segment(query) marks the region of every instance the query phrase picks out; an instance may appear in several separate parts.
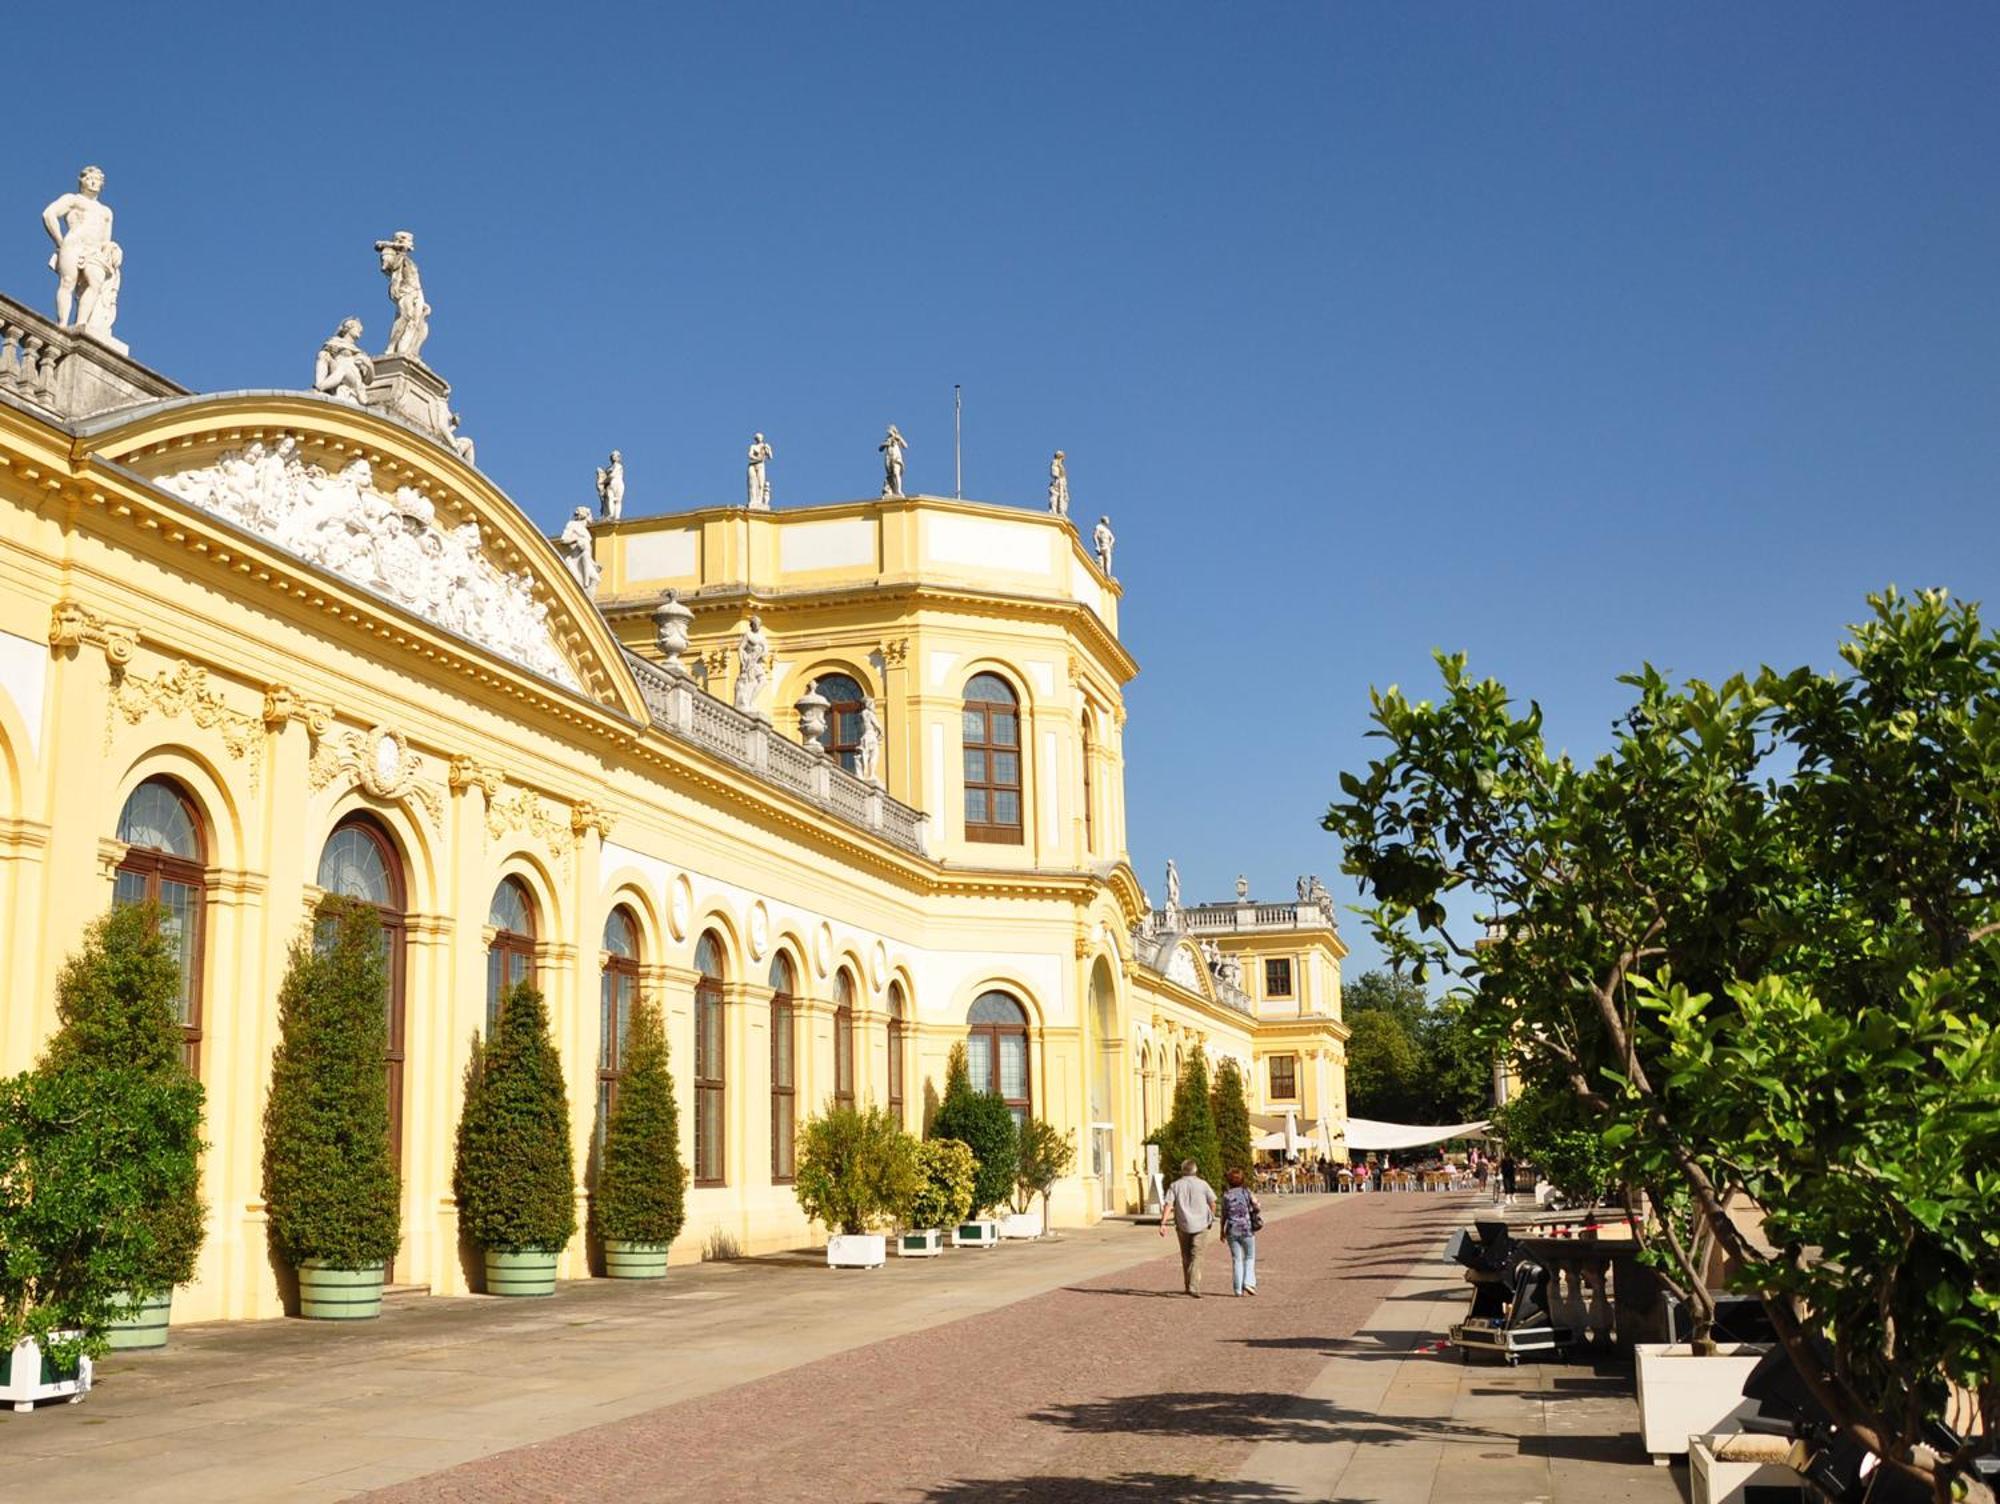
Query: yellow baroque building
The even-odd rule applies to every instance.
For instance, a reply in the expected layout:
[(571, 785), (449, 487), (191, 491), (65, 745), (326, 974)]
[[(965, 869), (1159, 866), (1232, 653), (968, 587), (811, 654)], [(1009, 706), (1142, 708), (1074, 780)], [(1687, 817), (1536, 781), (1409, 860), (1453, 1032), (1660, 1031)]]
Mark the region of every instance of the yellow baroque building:
[[(175, 1320), (276, 1316), (283, 1302), (260, 1199), (261, 1120), (286, 959), (321, 894), (341, 890), (376, 903), (393, 940), (390, 1077), (405, 1227), (393, 1280), (447, 1294), (469, 1288), (451, 1192), (452, 1143), (467, 1059), (501, 985), (531, 975), (546, 993), (566, 1069), (580, 1175), (618, 1077), (618, 1017), (640, 995), (664, 1004), (693, 1186), (676, 1261), (811, 1242), (789, 1184), (795, 1127), (831, 1099), (875, 1100), (921, 1131), (953, 1043), (968, 1042), (978, 1079), (1072, 1138), (1078, 1161), (1052, 1197), (1057, 1222), (1087, 1223), (1143, 1204), (1144, 1137), (1168, 1116), (1176, 1073), (1195, 1052), (1242, 1063), (1256, 1112), (1338, 1130), (1344, 1111), (1339, 941), (1325, 897), (1151, 909), (1125, 855), (1123, 687), (1138, 669), (1117, 635), (1120, 590), (1060, 517), (926, 496), (772, 510), (720, 507), (599, 524), (594, 597), (516, 505), (450, 443), (395, 408), (297, 391), (196, 395), (110, 349), (0, 298), (0, 860), (0, 1071), (26, 1069), (55, 1027), (55, 975), (93, 917), (126, 896), (165, 901), (182, 939), (187, 1051), (207, 1091), (207, 1242)], [(767, 648), (746, 683), (741, 641), (754, 613)], [(563, 1255), (565, 1277), (589, 1275), (595, 1251), (581, 1235)], [(825, 732), (806, 738), (800, 702), (824, 701)]]

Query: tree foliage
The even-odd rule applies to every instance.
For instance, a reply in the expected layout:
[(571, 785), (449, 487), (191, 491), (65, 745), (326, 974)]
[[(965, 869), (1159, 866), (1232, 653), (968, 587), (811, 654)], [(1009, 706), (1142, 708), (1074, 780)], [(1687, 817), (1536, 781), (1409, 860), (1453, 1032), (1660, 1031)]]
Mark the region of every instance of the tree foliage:
[(684, 1226), (687, 1170), (680, 1154), (678, 1114), (661, 1011), (655, 1002), (644, 998), (634, 1006), (625, 1042), (625, 1067), (607, 1122), (592, 1212), (598, 1236), (604, 1240), (654, 1244), (670, 1244)]
[(977, 1162), (972, 1211), (982, 1216), (1009, 1199), (1014, 1187), (1019, 1157), (1019, 1131), (1011, 1111), (998, 1095), (973, 1091), (965, 1045), (955, 1043), (948, 1059), (945, 1093), (933, 1117), (929, 1137), (956, 1139), (969, 1145)]
[(391, 1139), (386, 1070), (388, 968), (379, 921), (372, 908), (351, 899), (329, 898), (321, 907), (316, 932), (295, 942), (278, 998), (278, 1039), (264, 1119), (263, 1189), (272, 1241), (283, 1258), (296, 1265), (312, 1258), (342, 1269), (386, 1263), (400, 1244), (400, 1186)]
[(1248, 1178), (1253, 1168), (1252, 1134), (1243, 1076), (1240, 1066), (1233, 1057), (1224, 1057), (1218, 1065), (1211, 1094), (1211, 1110), (1219, 1147), (1219, 1163), (1225, 1175), (1230, 1169), (1241, 1169)]
[(1157, 1135), (1167, 1180), (1175, 1178), (1183, 1161), (1195, 1160), (1199, 1173), (1213, 1188), (1224, 1184), (1221, 1149), (1210, 1100), (1210, 1082), (1205, 1056), (1198, 1048), (1187, 1060), (1176, 1086), (1172, 1113)]
[(1045, 1119), (1031, 1118), (1020, 1128), (1014, 1205), (1018, 1212), (1026, 1214), (1034, 1195), (1042, 1198), (1044, 1232), (1049, 1226), (1049, 1194), (1057, 1180), (1067, 1173), (1075, 1162), (1076, 1152), (1073, 1140)]
[(468, 1072), (468, 1090), (458, 1129), (454, 1184), (461, 1233), (486, 1250), (562, 1250), (576, 1230), (569, 1109), (559, 1057), (550, 1035), (544, 998), (530, 983), (522, 982), (505, 994), (497, 1023), (477, 1060), (477, 1078)]
[(1348, 1106), (1355, 1116), (1413, 1124), (1440, 1124), (1466, 1121), (1486, 1114), (1491, 1089), (1490, 1050), (1480, 1041), (1463, 1005), (1457, 999), (1435, 1004), (1426, 989), (1405, 975), (1375, 969), (1356, 978), (1343, 988), (1343, 1014), (1352, 1034), (1346, 1045)]
[[(1843, 672), (1771, 671), (1676, 687), (1650, 666), (1627, 679), (1635, 698), (1605, 754), (1585, 766), (1545, 748), (1539, 709), (1517, 710), (1500, 684), (1469, 678), (1462, 657), (1442, 657), (1443, 702), (1414, 704), (1393, 689), (1375, 697), (1375, 722), (1389, 749), (1363, 776), (1346, 775), (1327, 821), (1377, 904), (1370, 920), (1392, 954), (1413, 968), (1445, 967), (1473, 989), (1473, 1018), (1486, 1039), (1515, 1051), (1530, 1079), (1563, 1083), (1589, 1111), (1623, 1181), (1651, 1208), (1645, 1234), (1705, 1319), (1712, 1309), (1698, 1277), (1707, 1243), (1720, 1244), (1745, 1286), (1762, 1292), (1782, 1341), (1815, 1396), (1855, 1440), (1946, 1498), (1964, 1456), (1934, 1466), (1916, 1450), (1924, 1420), (1942, 1416), (1949, 1383), (1973, 1394), (1989, 1436), (2000, 1421), (2000, 775), (2000, 640), (1984, 630), (1976, 607), (1932, 591), (1908, 599), (1886, 591), (1842, 646)], [(1774, 1247), (1756, 1243), (1725, 1214), (1732, 1195), (1761, 1205)], [(1467, 929), (1451, 913), (1475, 893), (1487, 908)]]
[(1616, 1162), (1591, 1109), (1566, 1087), (1552, 1087), (1530, 1084), (1492, 1116), (1509, 1153), (1530, 1163), (1571, 1204), (1590, 1208), (1603, 1200), (1614, 1185)]
[(915, 1141), (885, 1108), (830, 1105), (824, 1114), (805, 1123), (800, 1130), (794, 1193), (805, 1214), (839, 1234), (859, 1235), (906, 1214), (922, 1184)]
[(959, 1140), (934, 1138), (916, 1144), (916, 1157), (919, 1180), (906, 1214), (908, 1226), (919, 1229), (942, 1229), (960, 1224), (971, 1212), (978, 1163), (970, 1147)]

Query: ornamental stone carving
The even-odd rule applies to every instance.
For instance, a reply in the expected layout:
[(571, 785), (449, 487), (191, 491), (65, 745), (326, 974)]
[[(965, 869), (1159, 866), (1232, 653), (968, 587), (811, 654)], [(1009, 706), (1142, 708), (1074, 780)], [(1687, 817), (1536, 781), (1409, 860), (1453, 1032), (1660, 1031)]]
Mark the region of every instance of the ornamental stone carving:
[(588, 800), (579, 800), (572, 806), (570, 822), (572, 833), (580, 840), (587, 832), (595, 830), (601, 840), (608, 838), (614, 822), (614, 817)]
[(259, 442), (221, 455), (213, 464), (162, 478), (158, 484), (182, 499), (382, 597), (443, 628), (566, 687), (579, 688), (578, 678), (558, 648), (529, 574), (503, 572), (484, 556), (480, 526), (470, 521), (449, 529), (439, 525), (433, 503), (413, 488), (403, 487), (390, 496), (376, 487), (370, 462), (358, 458), (335, 474), (304, 461), (295, 439), (288, 435), (269, 445)]
[(51, 648), (75, 648), (85, 644), (102, 649), (111, 665), (123, 665), (129, 662), (139, 639), (137, 628), (113, 624), (75, 601), (63, 600), (52, 606), (49, 640)]
[(433, 830), (440, 824), (441, 804), (436, 790), (418, 781), (426, 761), (410, 749), (402, 732), (378, 725), (364, 732), (354, 730), (320, 739), (308, 766), (308, 787), (315, 793), (338, 781), (356, 782), (370, 797), (386, 802), (403, 802), (420, 810)]
[(483, 763), (468, 755), (461, 754), (453, 757), (449, 765), (447, 783), (454, 792), (471, 787), (480, 787), (489, 799), (497, 792), (504, 782), (504, 771), (497, 766)]
[(267, 729), (273, 732), (281, 731), (287, 723), (296, 720), (305, 724), (311, 737), (318, 738), (324, 735), (332, 723), (334, 708), (329, 704), (307, 700), (289, 685), (273, 684), (266, 688), (262, 718)]
[[(259, 717), (231, 708), (209, 684), (207, 670), (182, 660), (168, 674), (152, 677), (128, 672), (114, 664), (112, 689), (107, 710), (107, 718), (121, 715), (128, 724), (136, 725), (153, 713), (169, 718), (185, 715), (199, 728), (217, 732), (230, 758), (242, 761), (259, 742), (265, 726)], [(253, 796), (259, 787), (261, 759), (249, 758), (249, 784)], [(108, 750), (112, 728), (108, 718), (105, 741)]]
[(688, 670), (680, 657), (689, 650), (689, 629), (694, 612), (680, 602), (677, 589), (668, 587), (653, 614), (657, 645), (662, 655), (662, 667), (676, 676), (687, 676)]

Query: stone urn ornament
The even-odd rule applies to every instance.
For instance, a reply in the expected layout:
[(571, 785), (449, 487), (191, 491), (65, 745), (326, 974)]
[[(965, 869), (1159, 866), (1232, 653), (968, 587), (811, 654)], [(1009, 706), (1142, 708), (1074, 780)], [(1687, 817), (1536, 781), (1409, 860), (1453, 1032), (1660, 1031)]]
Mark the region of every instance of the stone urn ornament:
[(677, 589), (671, 587), (664, 591), (661, 601), (652, 614), (658, 647), (662, 655), (664, 670), (684, 678), (689, 672), (681, 656), (689, 650), (689, 632), (693, 611), (680, 602)]
[(807, 749), (822, 756), (825, 752), (824, 738), (827, 730), (829, 701), (817, 692), (817, 680), (808, 682), (805, 694), (796, 702), (803, 742)]

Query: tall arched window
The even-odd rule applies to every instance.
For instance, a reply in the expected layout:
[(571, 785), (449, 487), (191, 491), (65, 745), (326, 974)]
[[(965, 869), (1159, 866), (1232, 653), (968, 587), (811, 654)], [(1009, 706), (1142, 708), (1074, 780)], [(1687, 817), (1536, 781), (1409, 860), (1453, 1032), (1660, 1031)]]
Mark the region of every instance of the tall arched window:
[(495, 931), (489, 947), (487, 983), (487, 1030), (490, 1036), (498, 1021), (502, 999), (511, 988), (533, 977), (536, 928), (536, 912), (533, 897), (521, 878), (509, 876), (496, 887), (490, 905), (488, 923)]
[(1018, 701), (1010, 685), (993, 673), (979, 673), (968, 682), (962, 709), (965, 833), (967, 841), (1018, 844), (1023, 841), (1021, 755)]
[(822, 676), (816, 682), (817, 692), (828, 701), (827, 750), (847, 772), (859, 772), (858, 750), (862, 731), (862, 704), (865, 692), (859, 683), (850, 675), (835, 673)]
[(843, 968), (836, 975), (834, 1029), (834, 1098), (837, 1106), (853, 1107), (855, 1101), (854, 1022), (854, 988), (851, 975)]
[(114, 903), (156, 902), (163, 908), (162, 928), (174, 945), (180, 968), (180, 988), (177, 1007), (183, 1033), (184, 1059), (189, 1069), (198, 1073), (202, 1029), (201, 980), (205, 906), (205, 848), (201, 817), (191, 798), (176, 783), (164, 778), (148, 778), (132, 792), (120, 813), (116, 836), (128, 849), (114, 874)]
[(724, 1183), (725, 1057), (723, 973), (723, 947), (714, 932), (705, 932), (696, 946), (694, 961), (699, 978), (695, 990), (695, 1075), (694, 1178), (696, 1185), (714, 1186)]
[(892, 1119), (900, 1126), (904, 1125), (905, 1098), (904, 1083), (904, 1064), (906, 1016), (903, 990), (900, 982), (891, 981), (888, 991), (887, 1051), (887, 1102)]
[(629, 909), (621, 905), (608, 914), (602, 938), (603, 958), (600, 981), (600, 1046), (597, 1071), (597, 1133), (600, 1149), (626, 1062), (626, 1045), (633, 1007), (638, 997), (640, 948), (638, 924)]
[(968, 1014), (968, 1059), (971, 1083), (975, 1091), (996, 1093), (1006, 1101), (1018, 1123), (1025, 1123), (1031, 1111), (1029, 1075), (1027, 1017), (1018, 1001), (1005, 992), (988, 991), (975, 1000)]
[(771, 1047), (771, 1114), (772, 1182), (789, 1184), (795, 1173), (796, 1080), (795, 976), (789, 957), (781, 951), (774, 958), (769, 972)]
[(1082, 804), (1084, 824), (1085, 854), (1094, 854), (1097, 848), (1095, 805), (1096, 762), (1094, 733), (1091, 719), (1086, 715), (1082, 728)]
[(316, 884), (329, 894), (355, 899), (371, 905), (380, 924), (389, 987), (385, 999), (388, 1041), (386, 1063), (392, 1153), (400, 1166), (404, 1072), (407, 903), (401, 858), (388, 832), (370, 815), (354, 814), (339, 823), (322, 849)]

